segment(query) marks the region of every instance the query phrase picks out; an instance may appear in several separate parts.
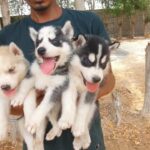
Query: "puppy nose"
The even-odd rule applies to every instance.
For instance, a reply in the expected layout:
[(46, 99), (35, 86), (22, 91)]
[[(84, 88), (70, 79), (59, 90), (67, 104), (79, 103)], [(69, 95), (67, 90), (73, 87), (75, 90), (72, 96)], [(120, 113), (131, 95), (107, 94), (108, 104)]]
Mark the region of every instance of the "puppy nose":
[(100, 77), (96, 76), (92, 78), (93, 82), (96, 83), (100, 81), (102, 79)]
[(3, 86), (2, 84), (1, 89), (5, 91), (10, 90), (11, 86), (10, 88), (10, 85), (6, 84), (4, 85)]
[(45, 54), (46, 50), (44, 47), (41, 47), (37, 49), (38, 54), (42, 56)]

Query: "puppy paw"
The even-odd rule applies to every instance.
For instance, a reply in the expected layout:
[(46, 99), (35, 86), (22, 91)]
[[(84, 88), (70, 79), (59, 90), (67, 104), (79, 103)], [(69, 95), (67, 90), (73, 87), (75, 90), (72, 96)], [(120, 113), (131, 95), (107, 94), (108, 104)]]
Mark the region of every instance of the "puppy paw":
[(81, 139), (79, 137), (75, 137), (77, 138), (74, 138), (73, 144), (74, 150), (80, 150), (82, 147)]
[(34, 141), (35, 139), (34, 144), (34, 150), (44, 150), (43, 140), (35, 138)]
[(72, 127), (73, 121), (72, 119), (61, 117), (58, 122), (59, 127), (63, 130), (67, 129)]
[(82, 139), (82, 148), (84, 149), (88, 149), (88, 147), (89, 147), (91, 143), (91, 139)]
[(30, 122), (26, 123), (25, 126), (28, 132), (32, 134), (32, 136), (35, 132), (36, 133), (38, 126), (38, 122), (34, 120), (34, 122), (31, 118)]
[(47, 133), (46, 138), (46, 140), (50, 141), (51, 140), (52, 140), (56, 137), (60, 137), (62, 133), (62, 130), (58, 128), (53, 128)]
[(74, 136), (74, 137), (78, 137), (84, 134), (85, 130), (83, 126), (81, 125), (74, 125), (72, 128), (72, 132)]
[(90, 137), (82, 136), (78, 137), (75, 137), (73, 142), (73, 146), (75, 150), (86, 149), (88, 149), (91, 143), (91, 141)]
[(20, 96), (18, 96), (14, 97), (11, 101), (11, 105), (14, 107), (22, 105), (24, 101), (24, 98)]

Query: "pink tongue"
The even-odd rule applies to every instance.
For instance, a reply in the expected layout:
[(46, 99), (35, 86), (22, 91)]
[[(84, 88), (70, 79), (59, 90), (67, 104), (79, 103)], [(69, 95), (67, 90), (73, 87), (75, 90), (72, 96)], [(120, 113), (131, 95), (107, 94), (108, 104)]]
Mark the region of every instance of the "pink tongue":
[(4, 92), (4, 93), (7, 97), (11, 97), (12, 96), (16, 93), (16, 89), (13, 89), (9, 90)]
[(88, 91), (93, 93), (96, 92), (99, 87), (99, 83), (91, 83), (86, 81), (86, 86), (88, 90)]
[(40, 64), (40, 67), (43, 73), (46, 74), (52, 74), (53, 71), (55, 66), (55, 59), (53, 58), (47, 58), (49, 59), (44, 59), (42, 64)]

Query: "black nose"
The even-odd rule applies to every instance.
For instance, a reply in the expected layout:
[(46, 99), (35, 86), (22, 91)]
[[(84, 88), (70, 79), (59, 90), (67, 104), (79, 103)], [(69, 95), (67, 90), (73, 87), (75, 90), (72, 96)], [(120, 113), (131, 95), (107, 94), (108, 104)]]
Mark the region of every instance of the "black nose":
[(42, 56), (45, 54), (46, 50), (44, 47), (39, 47), (37, 50), (38, 54)]
[(100, 81), (102, 79), (100, 77), (96, 76), (92, 78), (93, 82), (96, 83)]
[(2, 85), (1, 88), (1, 89), (5, 91), (10, 90), (11, 86), (10, 88), (10, 85), (4, 84), (6, 85)]

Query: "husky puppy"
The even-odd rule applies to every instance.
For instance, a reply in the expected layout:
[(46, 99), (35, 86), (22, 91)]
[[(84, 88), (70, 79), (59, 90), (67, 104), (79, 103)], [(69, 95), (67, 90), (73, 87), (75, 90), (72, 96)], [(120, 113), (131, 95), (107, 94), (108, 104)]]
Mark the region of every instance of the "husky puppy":
[[(12, 105), (17, 105), (23, 103), (24, 98), (27, 104), (29, 102), (25, 98), (29, 91), (34, 88), (40, 90), (45, 90), (45, 94), (43, 99), (41, 103), (37, 107), (33, 113), (31, 117), (27, 117), (26, 122), (26, 126), (28, 131), (32, 134), (36, 133), (37, 134), (40, 127), (43, 121), (47, 117), (51, 122), (53, 127), (46, 138), (51, 141), (55, 136), (59, 136), (61, 133), (61, 129), (66, 129), (71, 127), (74, 121), (75, 116), (76, 102), (77, 93), (72, 83), (69, 82), (68, 72), (68, 68), (71, 57), (72, 59), (73, 51), (71, 42), (74, 32), (71, 24), (68, 20), (62, 28), (51, 26), (41, 28), (38, 32), (31, 28), (30, 29), (30, 35), (35, 44), (35, 54), (36, 58), (31, 67), (30, 77), (25, 79), (20, 90), (19, 94), (13, 99)], [(30, 114), (28, 109), (25, 109), (25, 114)], [(60, 119), (59, 117), (60, 111), (61, 109), (61, 114)]]
[(4, 140), (7, 136), (8, 121), (9, 117), (10, 109), (10, 103), (13, 98), (17, 93), (20, 86), (21, 81), (23, 80), (27, 73), (29, 67), (29, 63), (28, 62), (25, 58), (22, 52), (14, 43), (10, 43), (9, 46), (0, 46), (0, 140)]
[(89, 132), (90, 126), (91, 123), (93, 118), (96, 111), (96, 96), (99, 89), (99, 86), (101, 82), (102, 82), (104, 77), (107, 73), (109, 69), (110, 63), (109, 58), (110, 52), (108, 44), (104, 40), (97, 36), (91, 35), (79, 35), (78, 39), (73, 42), (76, 49), (76, 52), (71, 61), (70, 71), (72, 76), (70, 82), (74, 82), (74, 84), (79, 94), (79, 100), (77, 105), (77, 109), (75, 121), (72, 127), (72, 132), (75, 138), (73, 144), (75, 150), (86, 149), (90, 146), (91, 140)]

